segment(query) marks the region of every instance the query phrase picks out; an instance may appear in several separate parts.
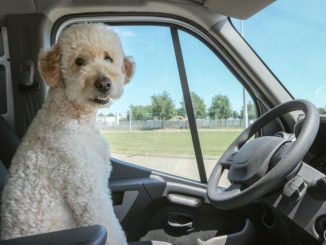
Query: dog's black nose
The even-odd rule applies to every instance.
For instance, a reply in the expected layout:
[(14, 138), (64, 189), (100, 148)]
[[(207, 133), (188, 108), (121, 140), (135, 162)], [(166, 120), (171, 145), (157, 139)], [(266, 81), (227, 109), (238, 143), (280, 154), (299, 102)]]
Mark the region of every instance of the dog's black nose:
[(110, 79), (106, 77), (103, 76), (103, 77), (98, 78), (95, 82), (94, 86), (101, 92), (108, 92), (111, 88), (112, 83)]

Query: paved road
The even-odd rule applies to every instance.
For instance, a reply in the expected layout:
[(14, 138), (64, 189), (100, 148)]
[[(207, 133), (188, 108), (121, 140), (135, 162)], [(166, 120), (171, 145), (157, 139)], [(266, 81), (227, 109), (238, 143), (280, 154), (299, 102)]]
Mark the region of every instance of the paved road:
[[(148, 156), (138, 155), (116, 154), (111, 155), (116, 158), (127, 162), (132, 163), (139, 165), (156, 170), (180, 176), (191, 179), (199, 180), (199, 178), (196, 160), (191, 158), (178, 158), (168, 157)], [(217, 161), (212, 159), (204, 159), (207, 176), (209, 176)], [(223, 187), (227, 187), (230, 183), (227, 179), (227, 175), (226, 170), (222, 176), (219, 185)]]

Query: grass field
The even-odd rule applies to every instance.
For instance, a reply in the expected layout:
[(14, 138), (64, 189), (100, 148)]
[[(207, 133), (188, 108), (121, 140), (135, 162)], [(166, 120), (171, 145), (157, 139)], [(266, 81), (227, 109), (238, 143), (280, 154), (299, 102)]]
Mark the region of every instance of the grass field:
[[(134, 131), (132, 132), (108, 130), (103, 129), (101, 132), (108, 140), (112, 153), (117, 153), (141, 155), (155, 156), (188, 157), (186, 156), (193, 157), (194, 155), (190, 132), (187, 130), (165, 130), (143, 131)], [(241, 129), (237, 130), (238, 129), (227, 130), (207, 130), (199, 131), (199, 136), (204, 158), (215, 158), (221, 155), (225, 150), (241, 132)]]

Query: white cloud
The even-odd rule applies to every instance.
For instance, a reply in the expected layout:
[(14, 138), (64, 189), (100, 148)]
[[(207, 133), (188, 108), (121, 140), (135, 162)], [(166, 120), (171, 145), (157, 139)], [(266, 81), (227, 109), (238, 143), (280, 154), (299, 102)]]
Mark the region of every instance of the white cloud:
[(134, 32), (130, 31), (126, 31), (122, 32), (122, 35), (126, 37), (136, 37), (137, 36)]

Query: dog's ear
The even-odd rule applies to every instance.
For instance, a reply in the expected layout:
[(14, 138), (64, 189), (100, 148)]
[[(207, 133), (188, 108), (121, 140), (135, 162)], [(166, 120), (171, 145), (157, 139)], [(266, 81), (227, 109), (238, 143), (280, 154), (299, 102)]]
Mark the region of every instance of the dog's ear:
[(60, 61), (61, 57), (59, 45), (57, 44), (56, 44), (47, 50), (41, 50), (39, 56), (38, 63), (38, 67), (42, 77), (47, 83), (50, 87), (54, 87), (59, 85), (60, 83), (61, 76), (60, 65)]
[(134, 73), (135, 67), (135, 63), (132, 58), (133, 57), (128, 56), (124, 58), (123, 71), (125, 75), (125, 84), (127, 84), (130, 80), (132, 77)]

